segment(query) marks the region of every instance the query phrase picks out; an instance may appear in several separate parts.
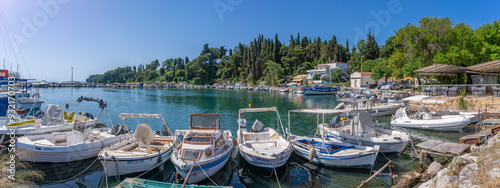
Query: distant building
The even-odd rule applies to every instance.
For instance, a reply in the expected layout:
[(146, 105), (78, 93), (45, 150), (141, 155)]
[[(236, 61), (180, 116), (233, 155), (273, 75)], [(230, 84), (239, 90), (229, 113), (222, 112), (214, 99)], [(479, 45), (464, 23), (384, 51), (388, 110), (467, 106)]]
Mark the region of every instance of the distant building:
[(303, 81), (304, 81), (304, 77), (307, 77), (307, 74), (300, 74), (302, 75), (298, 75), (294, 77), (293, 76), (292, 82), (298, 84), (296, 85), (300, 85), (304, 84)]
[(382, 83), (386, 80), (382, 78), (378, 80), (374, 80), (371, 76), (372, 73), (370, 72), (359, 72), (355, 71), (357, 72), (352, 73), (350, 77), (351, 87), (354, 88), (367, 87), (371, 84), (377, 85)]
[[(341, 79), (347, 80), (348, 74), (348, 64), (343, 62), (336, 62), (330, 61), (330, 63), (318, 64), (318, 65), (314, 67), (316, 68), (311, 70), (307, 70), (307, 78), (309, 82), (322, 83), (321, 79), (319, 80), (313, 80), (313, 78), (315, 74), (319, 74), (321, 78), (325, 76), (329, 78), (332, 76), (330, 74), (334, 69), (338, 69), (342, 70), (342, 75)], [(333, 78), (334, 77), (331, 78), (332, 82), (339, 82), (338, 80), (341, 78)]]

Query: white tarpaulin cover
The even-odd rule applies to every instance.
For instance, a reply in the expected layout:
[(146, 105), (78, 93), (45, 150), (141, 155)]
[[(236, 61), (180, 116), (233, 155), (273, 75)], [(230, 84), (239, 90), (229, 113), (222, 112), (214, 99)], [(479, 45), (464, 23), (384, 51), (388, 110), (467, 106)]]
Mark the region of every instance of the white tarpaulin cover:
[(412, 101), (424, 103), (438, 103), (453, 102), (452, 100), (442, 99), (433, 99), (428, 96), (424, 95), (419, 95), (415, 96), (409, 97), (402, 99), (402, 101)]
[(372, 133), (376, 133), (370, 113), (369, 112), (361, 111), (354, 117), (353, 121), (351, 121), (351, 132), (353, 135), (362, 136)]
[(58, 105), (48, 104), (47, 103), (45, 110), (44, 115), (42, 119), (42, 124), (47, 125), (53, 125), (62, 124), (63, 122), (64, 115), (63, 112), (63, 108)]
[(139, 147), (146, 147), (153, 142), (155, 135), (154, 131), (151, 129), (149, 125), (145, 124), (139, 124), (136, 129), (134, 135), (134, 136), (139, 142)]

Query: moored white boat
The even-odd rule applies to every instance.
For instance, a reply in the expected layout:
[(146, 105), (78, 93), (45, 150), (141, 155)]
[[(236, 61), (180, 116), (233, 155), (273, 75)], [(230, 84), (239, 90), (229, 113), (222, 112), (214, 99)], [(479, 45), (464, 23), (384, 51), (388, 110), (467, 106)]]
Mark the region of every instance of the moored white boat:
[(348, 124), (343, 123), (348, 121), (339, 122), (340, 118), (337, 116), (329, 123), (322, 123), (318, 125), (318, 131), (322, 134), (326, 134), (326, 138), (332, 141), (348, 143), (374, 147), (379, 144), (381, 153), (392, 154), (396, 155), (402, 152), (405, 148), (410, 138), (408, 134), (395, 130), (391, 130), (375, 127), (369, 113), (361, 111)]
[(176, 136), (180, 136), (182, 140), (175, 148), (171, 156), (171, 160), (177, 171), (189, 184), (196, 183), (209, 177), (217, 173), (228, 161), (233, 150), (233, 139), (231, 131), (228, 130), (224, 131), (220, 130), (220, 118), (218, 114), (190, 114), (189, 128), (188, 130), (176, 131)]
[(429, 112), (418, 112), (414, 115), (408, 114), (408, 107), (404, 107), (399, 109), (398, 110), (391, 120), (391, 125), (397, 127), (411, 128), (420, 129), (440, 131), (459, 131), (469, 124), (471, 120), (469, 116), (465, 115), (434, 115)]
[[(475, 121), (476, 115), (465, 113), (464, 114), (456, 113), (455, 114), (446, 112), (445, 113), (433, 112), (429, 110), (424, 106), (406, 106), (398, 109), (391, 119), (391, 126), (410, 128), (430, 130), (441, 131), (460, 131), (472, 121)], [(420, 104), (444, 104), (448, 102), (452, 102), (454, 101), (443, 99), (434, 99), (424, 95), (420, 95), (402, 99), (402, 101), (411, 101), (416, 102)]]
[(139, 124), (135, 130), (134, 137), (127, 140), (123, 140), (100, 151), (98, 157), (105, 170), (106, 176), (117, 176), (146, 171), (165, 163), (170, 158), (176, 138), (172, 134), (168, 126), (161, 115), (157, 114), (138, 114), (120, 113), (119, 116), (125, 128), (128, 129), (124, 121), (125, 118), (157, 118), (163, 120), (162, 131), (165, 135), (156, 135), (147, 124)]
[[(85, 122), (73, 123), (73, 131), (47, 133), (39, 135), (32, 135), (19, 137), (16, 144), (18, 150), (23, 150), (34, 153), (32, 155), (19, 158), (23, 161), (44, 162), (67, 162), (81, 160), (89, 158), (96, 157), (102, 149), (125, 139), (128, 139), (132, 136), (128, 133), (120, 134), (107, 127), (101, 125), (96, 122), (90, 127), (88, 127)], [(104, 100), (100, 99), (84, 97), (80, 97), (78, 101), (93, 101), (99, 103), (100, 111), (96, 119), (98, 120), (103, 111), (107, 110), (107, 104)]]
[(354, 145), (347, 143), (333, 142), (318, 138), (314, 138), (303, 136), (290, 135), (290, 140), (293, 144), (294, 148), (294, 153), (303, 158), (307, 159), (312, 162), (327, 166), (345, 168), (371, 168), (376, 160), (379, 149), (378, 144), (374, 147)]
[[(22, 120), (19, 116), (17, 122), (13, 123), (8, 123), (8, 125), (6, 121), (0, 121), (0, 135), (4, 135), (10, 132), (14, 132), (15, 135), (34, 135), (55, 132), (69, 131), (72, 130), (75, 124), (84, 124), (88, 126), (98, 123), (99, 125), (104, 123), (97, 118), (94, 118), (91, 114), (87, 113), (83, 115), (79, 115), (74, 112), (63, 111), (63, 108), (57, 105), (47, 104), (45, 109), (41, 118), (37, 118), (30, 116), (23, 119)], [(83, 101), (79, 98), (76, 103), (75, 106)]]
[(260, 167), (269, 170), (275, 169), (284, 165), (290, 156), (293, 150), (292, 144), (281, 134), (271, 127), (266, 127), (262, 132), (261, 130), (264, 125), (260, 121), (256, 120), (250, 132), (245, 129), (246, 125), (246, 120), (242, 118), (242, 113), (249, 112), (275, 112), (277, 115), (278, 129), (284, 131), (278, 111), (276, 107), (270, 108), (248, 108), (240, 109), (238, 123), (239, 129), (237, 133), (237, 143), (240, 155), (249, 163), (254, 166)]
[(300, 90), (302, 90), (304, 95), (335, 95), (338, 89), (339, 88), (333, 87), (326, 87), (318, 86), (314, 86), (312, 87), (304, 87)]
[[(289, 140), (293, 143), (294, 153), (303, 158), (315, 163), (328, 166), (347, 168), (372, 168), (379, 151), (379, 145), (375, 145), (374, 147), (367, 146), (355, 145), (349, 143), (335, 142), (327, 140), (325, 133), (321, 134), (321, 138), (315, 138), (316, 134), (312, 137), (294, 135), (290, 133)], [(332, 114), (322, 109), (301, 109), (299, 110), (289, 110), (288, 115), (289, 129), (291, 126), (291, 112), (310, 113), (317, 114), (317, 124), (319, 124), (319, 117), (322, 113), (324, 123), (325, 114)], [(329, 110), (338, 113), (338, 110)]]
[(401, 106), (400, 104), (396, 103), (380, 103), (369, 99), (348, 98), (346, 99), (339, 99), (337, 100), (342, 102), (334, 109), (339, 109), (346, 110), (340, 115), (345, 116), (352, 116), (356, 115), (358, 110), (365, 110), (371, 113), (371, 116), (386, 116), (394, 114)]

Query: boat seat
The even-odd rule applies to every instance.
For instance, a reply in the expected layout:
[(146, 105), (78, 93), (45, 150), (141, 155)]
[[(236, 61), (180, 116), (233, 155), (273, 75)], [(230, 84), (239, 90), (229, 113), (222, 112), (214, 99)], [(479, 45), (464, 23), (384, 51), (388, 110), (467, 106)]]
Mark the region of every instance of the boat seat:
[(270, 136), (268, 132), (265, 132), (261, 133), (245, 133), (244, 137), (245, 141), (253, 141), (266, 140), (270, 140), (271, 137)]
[(246, 146), (252, 148), (265, 148), (269, 149), (270, 148), (276, 147), (276, 142), (256, 142), (254, 143), (247, 143)]
[(64, 134), (57, 134), (53, 135), (53, 140), (54, 142), (52, 143), (58, 144), (67, 142), (67, 135), (63, 133)]
[(41, 139), (34, 141), (35, 144), (46, 145), (53, 145), (55, 144), (51, 142), (47, 139)]
[(245, 141), (246, 144), (262, 143), (275, 143), (278, 141), (276, 140), (259, 140), (261, 141), (257, 140), (255, 141)]

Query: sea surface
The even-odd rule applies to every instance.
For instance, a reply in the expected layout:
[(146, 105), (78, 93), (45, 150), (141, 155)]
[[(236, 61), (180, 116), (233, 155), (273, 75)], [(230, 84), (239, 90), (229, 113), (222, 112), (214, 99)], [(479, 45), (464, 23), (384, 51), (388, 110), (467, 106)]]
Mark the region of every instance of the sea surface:
[[(277, 107), (284, 128), (290, 127), (292, 134), (314, 136), (317, 119), (317, 115), (292, 113), (289, 118), (288, 110), (320, 108), (333, 108), (339, 103), (334, 96), (307, 96), (276, 92), (211, 89), (146, 89), (84, 88), (46, 88), (39, 89), (41, 98), (47, 104), (58, 104), (68, 111), (72, 110), (92, 113), (96, 117), (100, 111), (97, 103), (84, 101), (79, 105), (75, 105), (77, 100), (81, 96), (99, 98), (107, 101), (108, 110), (102, 112), (100, 118), (106, 121), (108, 128), (117, 123), (124, 124), (133, 131), (139, 123), (148, 123), (155, 132), (160, 130), (161, 120), (141, 119), (126, 119), (122, 123), (118, 117), (118, 113), (150, 113), (161, 114), (172, 131), (188, 128), (189, 114), (208, 113), (220, 114), (222, 130), (231, 130), (236, 137), (238, 112), (240, 108)], [(398, 156), (391, 156), (379, 155), (375, 165), (372, 169), (344, 169), (319, 166), (293, 155), (286, 166), (278, 169), (277, 176), (253, 167), (239, 157), (233, 159), (218, 173), (212, 177), (213, 181), (207, 180), (199, 184), (205, 185), (227, 185), (235, 187), (311, 187), (315, 186), (326, 187), (355, 187), (384, 165), (389, 160), (393, 160), (393, 170), (398, 176), (392, 180), (395, 184), (402, 174), (419, 166), (419, 161), (415, 157), (415, 151), (412, 146), (408, 145), (405, 151)], [(127, 176), (103, 178), (104, 171), (100, 163), (95, 157), (87, 160), (67, 163), (55, 163), (33, 164), (32, 168), (44, 171), (46, 175), (44, 182), (36, 182), (39, 187), (101, 187), (117, 185), (123, 178), (140, 176), (140, 173)], [(465, 133), (451, 133), (400, 129), (411, 134), (414, 144), (427, 139), (436, 139), (456, 142), (459, 137), (473, 132), (472, 128), (467, 128)], [(177, 174), (171, 162), (167, 161), (160, 171), (158, 167), (140, 177), (159, 181), (182, 183), (182, 178)], [(267, 126), (278, 128), (276, 113), (246, 113), (242, 114), (250, 126), (257, 119)], [(367, 185), (370, 187), (391, 186), (391, 177), (387, 168)], [(374, 124), (380, 127), (391, 129), (389, 117), (374, 117)], [(333, 116), (327, 116), (324, 121), (329, 121)]]

